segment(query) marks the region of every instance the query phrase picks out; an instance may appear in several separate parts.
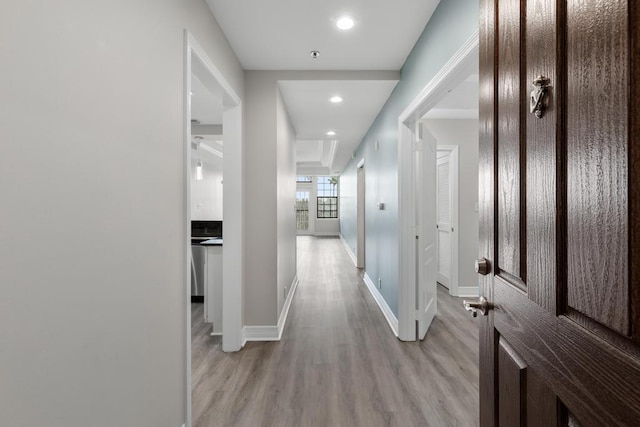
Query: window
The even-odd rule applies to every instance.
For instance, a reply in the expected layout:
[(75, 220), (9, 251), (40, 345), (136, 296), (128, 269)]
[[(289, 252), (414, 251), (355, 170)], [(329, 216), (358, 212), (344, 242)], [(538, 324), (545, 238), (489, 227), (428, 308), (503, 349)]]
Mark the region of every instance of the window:
[(317, 184), (317, 218), (338, 218), (338, 177), (334, 176), (319, 176)]
[(296, 181), (299, 183), (311, 183), (312, 181), (312, 177), (310, 176), (297, 176), (297, 177)]
[(297, 191), (296, 194), (296, 218), (297, 230), (302, 231), (307, 231), (309, 228), (309, 191)]

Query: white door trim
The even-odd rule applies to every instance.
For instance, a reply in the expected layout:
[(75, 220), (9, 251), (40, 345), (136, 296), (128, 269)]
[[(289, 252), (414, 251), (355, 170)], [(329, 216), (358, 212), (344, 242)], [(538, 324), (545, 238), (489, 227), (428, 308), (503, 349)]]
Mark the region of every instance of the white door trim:
[(451, 270), (449, 294), (453, 296), (459, 296), (459, 273), (460, 269), (459, 260), (459, 146), (455, 145), (438, 145), (437, 149), (440, 151), (449, 151), (450, 178), (452, 177), (450, 190), (451, 198), (451, 204), (450, 223), (453, 230), (451, 233)]
[(184, 219), (183, 230), (185, 237), (183, 244), (184, 284), (185, 340), (184, 338), (185, 354), (184, 373), (185, 377), (184, 394), (186, 426), (192, 426), (191, 394), (192, 390), (191, 367), (191, 289), (190, 260), (189, 256), (191, 247), (190, 237), (191, 231), (190, 175), (191, 169), (191, 91), (192, 55), (198, 58), (205, 68), (223, 89), (223, 126), (225, 142), (225, 151), (223, 168), (225, 191), (223, 197), (224, 238), (223, 265), (223, 351), (238, 351), (242, 344), (242, 321), (243, 257), (243, 235), (244, 231), (243, 210), (243, 162), (242, 103), (240, 98), (191, 33), (185, 29), (184, 34), (184, 50), (183, 67), (184, 89), (183, 97), (184, 107), (183, 116), (184, 176)]
[(366, 198), (365, 200), (366, 182), (365, 163), (364, 158), (357, 164), (356, 175), (356, 185), (357, 189), (356, 200), (357, 239), (356, 250), (356, 268), (365, 269), (365, 249), (366, 245), (365, 206)]
[(414, 130), (418, 121), (451, 89), (457, 86), (472, 72), (477, 70), (477, 59), (479, 52), (478, 30), (463, 45), (422, 90), (398, 118), (398, 231), (399, 235), (398, 254), (399, 275), (398, 280), (398, 304), (399, 338), (404, 341), (416, 341), (416, 273), (414, 215), (415, 217), (413, 154), (413, 145), (415, 141)]

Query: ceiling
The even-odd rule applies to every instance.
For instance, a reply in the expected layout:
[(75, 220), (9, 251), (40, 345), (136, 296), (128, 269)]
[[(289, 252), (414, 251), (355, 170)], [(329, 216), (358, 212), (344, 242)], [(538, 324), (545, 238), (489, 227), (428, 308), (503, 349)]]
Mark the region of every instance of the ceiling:
[(200, 136), (192, 138), (192, 161), (199, 160), (217, 170), (222, 171), (222, 163), (224, 155), (223, 141), (221, 135), (204, 135)]
[(475, 73), (469, 76), (457, 87), (448, 91), (447, 95), (424, 116), (428, 119), (479, 119), (479, 75)]
[[(315, 175), (323, 175), (341, 172), (373, 122), (381, 107), (388, 98), (397, 83), (397, 80), (377, 81), (364, 81), (280, 81), (280, 88), (284, 101), (297, 134), (297, 161), (300, 174)], [(341, 103), (330, 103), (330, 97), (338, 95), (344, 99)], [(327, 131), (334, 131), (337, 135), (327, 136)]]
[(192, 120), (196, 120), (203, 125), (221, 125), (223, 113), (222, 90), (219, 86), (210, 85), (206, 87), (194, 72), (192, 73), (191, 86), (191, 116)]
[[(258, 70), (371, 71), (400, 70), (440, 0), (232, 0), (206, 0), (245, 71)], [(280, 89), (296, 134), (298, 173), (312, 175), (340, 174), (396, 85), (398, 80), (363, 80), (312, 80), (280, 81)], [(342, 30), (336, 27), (337, 20), (344, 15), (353, 16), (355, 23), (351, 30)], [(343, 99), (342, 103), (336, 104), (329, 102), (329, 98), (339, 94)], [(309, 53), (315, 49), (321, 53), (316, 60)], [(336, 136), (325, 135), (328, 130), (336, 131)], [(197, 110), (194, 102), (194, 119)]]
[[(211, 0), (206, 0), (244, 69), (249, 70), (399, 70), (424, 28), (440, 0)], [(351, 15), (356, 22), (352, 30), (339, 30), (335, 24), (342, 15)], [(313, 50), (318, 50), (321, 56), (314, 61), (309, 54)]]
[[(222, 161), (224, 150), (224, 145), (222, 132), (223, 102), (222, 88), (202, 74), (205, 72), (198, 67), (194, 67), (191, 77), (191, 119), (198, 121), (197, 125), (192, 125), (192, 161), (200, 160), (206, 164), (210, 164), (217, 168), (222, 169)], [(205, 85), (202, 80), (207, 81)]]

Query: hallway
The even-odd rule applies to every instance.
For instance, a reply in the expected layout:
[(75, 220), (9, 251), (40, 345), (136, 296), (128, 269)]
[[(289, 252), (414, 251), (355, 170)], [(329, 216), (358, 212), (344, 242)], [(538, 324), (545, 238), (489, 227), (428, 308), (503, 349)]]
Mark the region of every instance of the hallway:
[(240, 353), (226, 354), (221, 352), (219, 339), (202, 334), (202, 318), (194, 308), (193, 349), (193, 418), (195, 426), (458, 426), (477, 426), (478, 410), (478, 324), (462, 308), (461, 299), (450, 297), (443, 288), (439, 288), (438, 313), (424, 342), (404, 343), (395, 338), (338, 238), (320, 238), (301, 235), (298, 239), (298, 276), (300, 281), (281, 342), (248, 343)]

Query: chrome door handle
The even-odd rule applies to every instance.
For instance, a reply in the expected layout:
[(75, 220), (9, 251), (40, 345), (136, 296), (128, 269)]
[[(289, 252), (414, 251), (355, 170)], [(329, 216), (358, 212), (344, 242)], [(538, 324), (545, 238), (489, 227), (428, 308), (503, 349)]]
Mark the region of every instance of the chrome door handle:
[(491, 307), (487, 299), (482, 295), (478, 300), (472, 301), (463, 300), (463, 305), (466, 310), (471, 312), (473, 317), (477, 317), (477, 312), (479, 309), (481, 313), (486, 316), (488, 312)]

